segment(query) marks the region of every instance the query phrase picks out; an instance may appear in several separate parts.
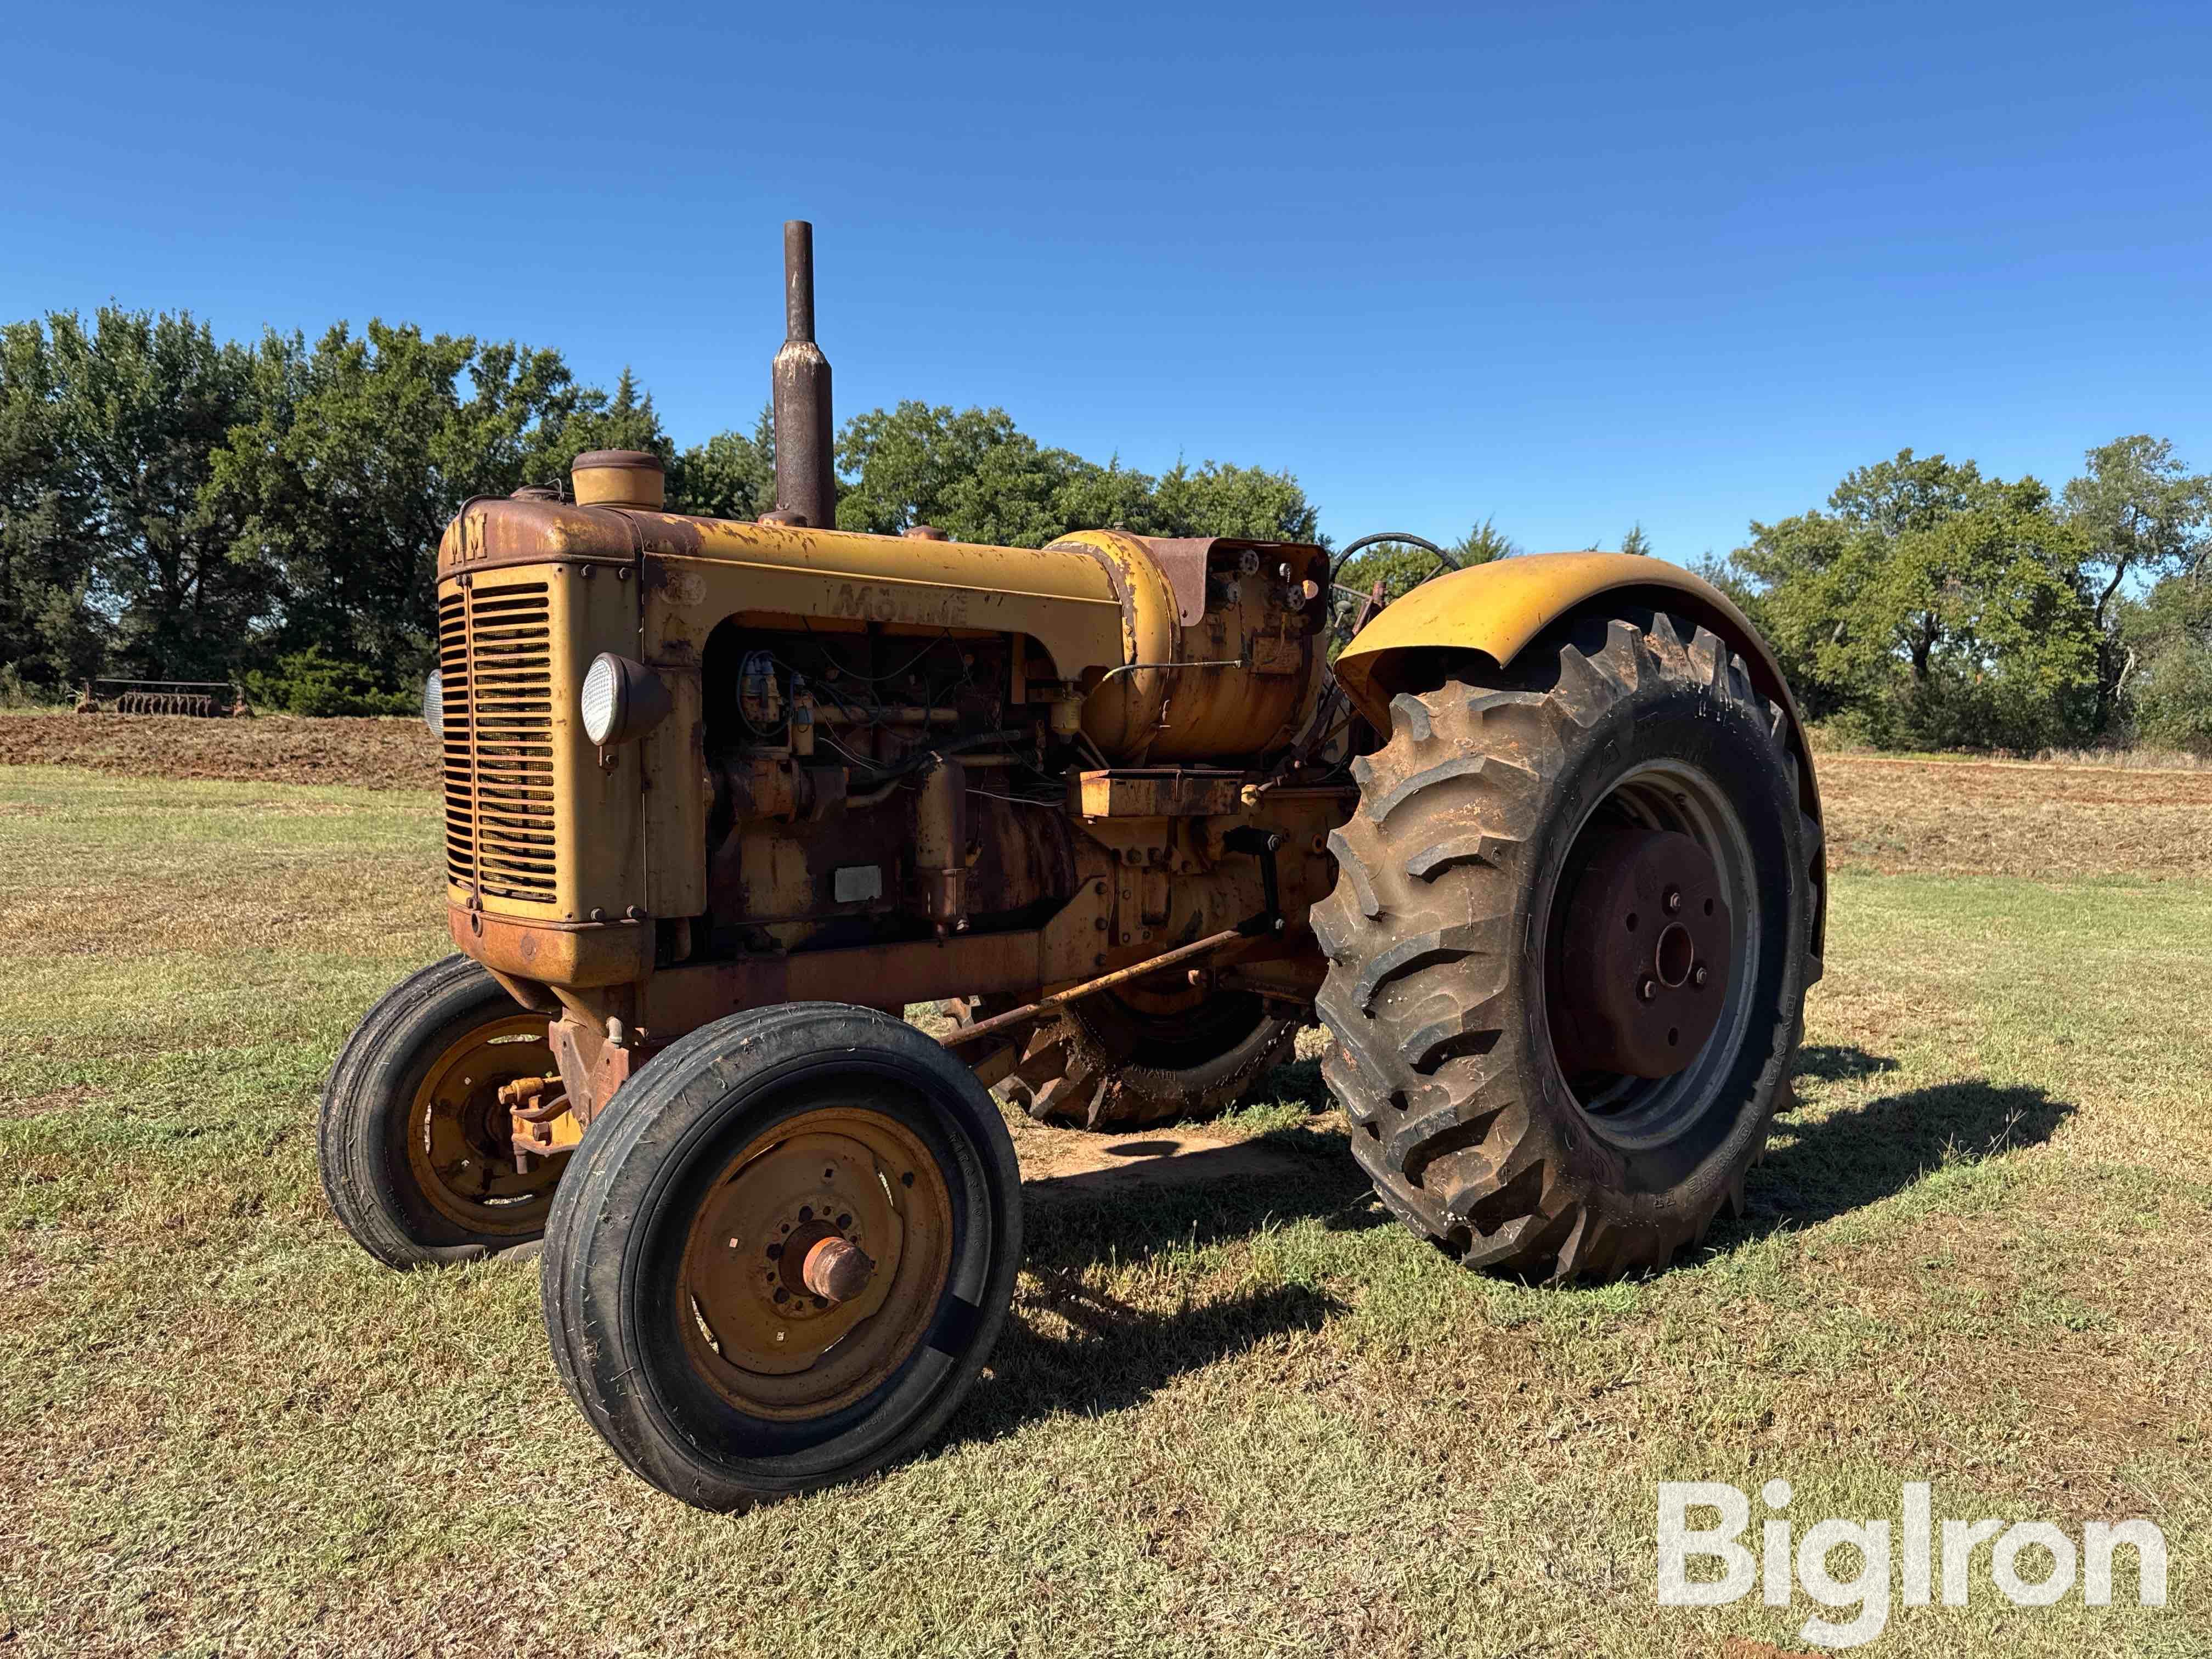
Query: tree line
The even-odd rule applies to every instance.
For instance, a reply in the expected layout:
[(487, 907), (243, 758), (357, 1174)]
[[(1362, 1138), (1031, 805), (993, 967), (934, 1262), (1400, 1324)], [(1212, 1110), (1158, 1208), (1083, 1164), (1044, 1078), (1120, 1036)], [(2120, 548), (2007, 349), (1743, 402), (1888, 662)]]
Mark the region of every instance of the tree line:
[[(650, 450), (666, 464), (671, 510), (745, 519), (775, 506), (769, 418), (679, 450), (627, 370), (611, 392), (579, 382), (556, 350), (372, 321), (360, 332), (340, 322), (315, 339), (270, 331), (252, 343), (223, 340), (191, 315), (109, 307), (86, 322), (73, 312), (0, 326), (0, 695), (57, 696), (90, 677), (240, 680), (258, 703), (304, 713), (398, 712), (410, 707), (434, 656), (433, 557), (443, 526), (469, 497), (564, 480), (574, 455), (594, 447)], [(852, 417), (838, 434), (841, 527), (890, 533), (927, 521), (958, 538), (1039, 546), (1075, 528), (1111, 524), (1146, 533), (1310, 540), (1316, 510), (1288, 473), (1211, 461), (1155, 475), (1039, 444), (1002, 412), (907, 403)]]
[(2167, 441), (2137, 434), (2087, 450), (2082, 473), (2055, 491), (2038, 479), (1985, 477), (1974, 463), (1907, 451), (1847, 473), (1822, 508), (1751, 527), (1748, 544), (1700, 568), (1741, 602), (1775, 647), (1806, 714), (1844, 735), (1887, 748), (2012, 750), (2136, 743), (2212, 754), (2212, 476), (2191, 473)]
[[(564, 480), (574, 454), (593, 447), (652, 450), (666, 464), (671, 509), (745, 520), (773, 507), (774, 437), (769, 417), (678, 449), (628, 371), (611, 392), (579, 382), (556, 350), (382, 323), (229, 342), (190, 315), (108, 307), (0, 325), (0, 696), (58, 696), (92, 676), (242, 680), (257, 703), (310, 714), (404, 710), (433, 659), (432, 555), (443, 526), (468, 497)], [(2088, 451), (2082, 475), (2057, 489), (1910, 451), (1849, 472), (1821, 508), (1751, 527), (1745, 547), (1693, 562), (1742, 604), (1774, 645), (1809, 716), (1883, 747), (2025, 749), (2136, 740), (2212, 753), (2212, 477), (2191, 473), (2167, 441), (2137, 434)], [(1079, 527), (1318, 541), (1316, 508), (1289, 472), (1211, 461), (1152, 474), (1038, 443), (1002, 411), (907, 402), (852, 416), (837, 434), (840, 526), (890, 534), (925, 521), (957, 538), (1035, 547)], [(1395, 597), (1438, 568), (1436, 555), (1404, 543), (1370, 547), (1339, 571), (1345, 588)], [(1447, 548), (1461, 565), (1518, 554), (1514, 539), (1486, 518)], [(1640, 525), (1621, 537), (1622, 551), (1652, 551)]]

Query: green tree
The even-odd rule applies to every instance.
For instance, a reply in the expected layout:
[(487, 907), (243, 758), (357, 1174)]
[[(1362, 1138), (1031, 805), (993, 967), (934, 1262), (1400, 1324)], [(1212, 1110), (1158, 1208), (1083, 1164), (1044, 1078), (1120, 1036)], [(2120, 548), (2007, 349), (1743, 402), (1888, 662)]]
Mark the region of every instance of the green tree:
[(228, 673), (241, 641), (269, 601), (257, 573), (228, 557), (234, 524), (201, 498), (212, 450), (252, 408), (251, 358), (186, 313), (151, 313), (103, 307), (88, 330), (74, 312), (9, 326), (0, 346), (0, 624), (20, 674), (48, 683), (110, 668), (127, 674), (183, 678)]
[(2032, 478), (2012, 483), (1984, 477), (1973, 465), (1907, 452), (1847, 475), (1830, 498), (1828, 508), (1753, 527), (1751, 543), (1734, 554), (1726, 574), (1775, 648), (1808, 713), (1816, 717), (1850, 713), (1875, 740), (1917, 746), (2034, 746), (2080, 738), (2094, 727), (2097, 650), (2095, 623), (2080, 583), (2083, 538), (2057, 513), (2048, 489)]
[(1265, 541), (1314, 542), (1317, 532), (1317, 513), (1291, 474), (1251, 466), (1240, 466), (1208, 460), (1194, 470), (1180, 462), (1159, 477), (1152, 493), (1151, 514), (1144, 533), (1182, 537), (1223, 536)]
[(1339, 568), (1334, 579), (1341, 598), (1355, 617), (1378, 580), (1382, 586), (1382, 603), (1391, 604), (1418, 586), (1445, 572), (1450, 567), (1432, 552), (1409, 543), (1382, 542), (1361, 550)]
[(1459, 567), (1465, 568), (1520, 555), (1522, 551), (1521, 545), (1496, 527), (1493, 517), (1487, 517), (1474, 526), (1451, 547)]
[(46, 326), (24, 321), (0, 327), (0, 664), (10, 679), (4, 690), (56, 692), (69, 682), (98, 673), (104, 657), (108, 620), (92, 607), (94, 504), (85, 477), (72, 463), (60, 374)]
[(2100, 730), (2112, 713), (2129, 653), (2114, 612), (2116, 603), (2130, 580), (2146, 586), (2181, 574), (2204, 572), (2212, 543), (2212, 476), (2190, 474), (2166, 441), (2136, 434), (2087, 451), (2085, 474), (2067, 484), (2063, 499), (2066, 514), (2087, 539), (2087, 570), (2100, 645), (2097, 713)]
[(772, 410), (763, 408), (750, 436), (732, 430), (720, 433), (676, 454), (668, 479), (668, 500), (672, 512), (732, 520), (751, 520), (775, 507)]
[(1639, 520), (1631, 527), (1622, 538), (1619, 550), (1624, 554), (1634, 556), (1650, 556), (1652, 550), (1648, 538)]
[(1081, 472), (1085, 464), (1070, 452), (1045, 448), (1021, 432), (1003, 410), (954, 410), (911, 400), (852, 417), (838, 437), (837, 459), (851, 479), (838, 501), (838, 522), (842, 528), (890, 534), (921, 524), (933, 525), (956, 539), (1029, 546), (1042, 545), (1071, 528), (1054, 500)]
[(1039, 445), (1000, 410), (955, 410), (911, 401), (854, 417), (840, 434), (837, 460), (848, 477), (837, 509), (842, 528), (894, 534), (921, 522), (935, 526), (957, 539), (1039, 547), (1076, 529), (1121, 528), (1141, 534), (1175, 536), (1224, 535), (1260, 539), (1312, 540), (1317, 515), (1292, 476), (1280, 472), (1209, 461), (1194, 469), (1181, 463), (1157, 479), (1112, 460), (1102, 466), (1065, 450)]
[(616, 397), (576, 383), (557, 352), (422, 331), (374, 319), (358, 337), (339, 323), (308, 349), (301, 337), (266, 336), (255, 358), (256, 418), (237, 428), (214, 456), (204, 503), (237, 520), (233, 557), (273, 572), (280, 609), (262, 649), (270, 658), (319, 649), (336, 661), (366, 664), (379, 687), (399, 689), (427, 670), (433, 654), (434, 555), (444, 526), (468, 497), (562, 479), (574, 454), (589, 448), (632, 447), (670, 454), (648, 398), (641, 398), (626, 372)]
[[(1339, 568), (1335, 578), (1341, 599), (1354, 612), (1378, 580), (1383, 584), (1383, 602), (1391, 603), (1419, 585), (1454, 568), (1467, 568), (1519, 554), (1520, 545), (1496, 527), (1493, 518), (1485, 518), (1455, 543), (1447, 544), (1448, 560), (1412, 543), (1382, 542), (1363, 550)], [(1352, 599), (1352, 592), (1364, 596), (1360, 600)]]
[(2135, 735), (2144, 744), (2212, 756), (2212, 572), (2169, 574), (2139, 599), (2122, 596), (2115, 604), (2113, 616), (2123, 660), (2115, 690), (2132, 715)]

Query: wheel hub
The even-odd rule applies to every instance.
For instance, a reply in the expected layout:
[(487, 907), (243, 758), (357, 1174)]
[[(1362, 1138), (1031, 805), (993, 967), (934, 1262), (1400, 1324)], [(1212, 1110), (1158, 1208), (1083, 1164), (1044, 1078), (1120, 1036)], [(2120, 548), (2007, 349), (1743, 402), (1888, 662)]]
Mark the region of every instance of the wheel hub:
[(1731, 919), (1713, 857), (1692, 836), (1671, 831), (1616, 826), (1595, 832), (1569, 901), (1552, 1033), (1563, 1072), (1607, 1071), (1650, 1079), (1671, 1076), (1690, 1065), (1711, 1034), (1724, 1003), (1731, 958)]

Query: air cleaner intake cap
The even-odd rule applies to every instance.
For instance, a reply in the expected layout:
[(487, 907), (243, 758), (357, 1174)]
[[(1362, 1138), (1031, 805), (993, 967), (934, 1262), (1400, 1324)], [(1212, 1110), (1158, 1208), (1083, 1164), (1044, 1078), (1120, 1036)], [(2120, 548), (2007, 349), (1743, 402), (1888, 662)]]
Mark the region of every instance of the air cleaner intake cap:
[(572, 466), (573, 493), (577, 504), (661, 509), (665, 503), (665, 468), (659, 456), (645, 452), (605, 450), (578, 454)]

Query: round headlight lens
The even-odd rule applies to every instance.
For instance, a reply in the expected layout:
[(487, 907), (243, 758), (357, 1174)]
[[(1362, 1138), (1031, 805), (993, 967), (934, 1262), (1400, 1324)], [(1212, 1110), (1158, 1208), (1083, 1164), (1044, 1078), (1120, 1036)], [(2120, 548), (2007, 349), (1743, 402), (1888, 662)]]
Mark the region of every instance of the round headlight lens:
[(434, 736), (442, 736), (443, 717), (441, 672), (434, 670), (426, 679), (422, 693), (421, 710), (423, 721)]
[(585, 733), (592, 744), (605, 745), (618, 724), (622, 702), (622, 678), (615, 658), (604, 653), (594, 659), (582, 682), (580, 696), (580, 710)]

